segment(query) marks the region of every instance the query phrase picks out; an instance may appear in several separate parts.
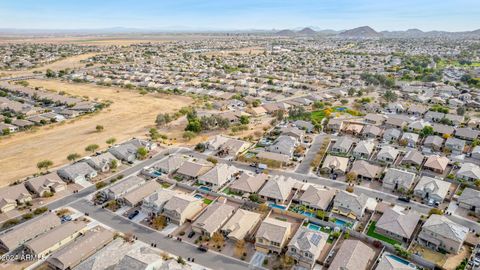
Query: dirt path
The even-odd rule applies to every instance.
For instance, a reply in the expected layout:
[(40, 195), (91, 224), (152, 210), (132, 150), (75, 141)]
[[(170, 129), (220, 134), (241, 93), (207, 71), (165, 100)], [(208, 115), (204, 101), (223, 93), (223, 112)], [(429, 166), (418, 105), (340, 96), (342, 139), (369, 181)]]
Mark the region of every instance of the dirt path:
[[(107, 146), (105, 142), (109, 137), (115, 137), (120, 142), (136, 136), (137, 137), (144, 135), (149, 127), (153, 126), (157, 114), (163, 112), (172, 112), (192, 103), (192, 99), (182, 96), (168, 96), (156, 94), (148, 94), (143, 96), (132, 90), (127, 90), (120, 88), (103, 87), (87, 84), (73, 84), (50, 80), (30, 80), (31, 87), (42, 86), (47, 89), (62, 90), (72, 95), (87, 96), (91, 99), (108, 100), (114, 101), (111, 106), (95, 114), (57, 124), (41, 127), (34, 131), (15, 134), (0, 141), (0, 186), (4, 185), (37, 172), (36, 163), (41, 160), (46, 159), (52, 160), (56, 166), (67, 163), (66, 156), (71, 153), (78, 153), (82, 155), (87, 155), (84, 149), (88, 144), (98, 144), (104, 150)], [(104, 125), (104, 131), (99, 133), (95, 131), (96, 125)]]

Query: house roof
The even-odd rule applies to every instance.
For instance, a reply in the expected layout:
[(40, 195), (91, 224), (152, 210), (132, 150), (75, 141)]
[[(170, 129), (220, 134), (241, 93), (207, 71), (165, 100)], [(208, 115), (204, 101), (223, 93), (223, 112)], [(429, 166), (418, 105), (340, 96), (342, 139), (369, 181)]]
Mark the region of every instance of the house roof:
[(22, 244), (26, 241), (35, 237), (42, 233), (55, 227), (61, 224), (60, 220), (55, 213), (50, 212), (37, 218), (32, 219), (26, 222), (14, 227), (14, 229), (6, 231), (6, 232), (0, 235), (0, 242), (11, 251), (16, 248)]
[(464, 203), (471, 206), (476, 206), (476, 208), (479, 208), (480, 206), (480, 191), (470, 188), (466, 188), (459, 197), (458, 200), (459, 202)]
[(358, 143), (357, 144), (353, 151), (355, 152), (353, 153), (360, 153), (370, 155), (372, 152), (375, 146), (375, 144), (372, 140), (368, 140), (366, 141), (361, 141)]
[(471, 163), (463, 163), (460, 169), (458, 170), (457, 175), (458, 176), (462, 176), (467, 177), (473, 179), (480, 179), (480, 168), (478, 165)]
[(412, 235), (420, 219), (420, 215), (418, 213), (411, 211), (407, 213), (402, 212), (398, 209), (394, 208), (387, 208), (376, 224), (376, 227), (403, 237), (409, 239)]
[(438, 147), (441, 147), (444, 141), (445, 140), (441, 137), (435, 135), (431, 135), (427, 137), (424, 142), (424, 145), (434, 145)]
[(344, 137), (340, 137), (335, 143), (332, 148), (336, 148), (341, 149), (345, 151), (348, 151), (352, 145), (354, 141), (349, 137), (347, 136), (342, 136)]
[(124, 200), (128, 202), (132, 205), (135, 205), (142, 201), (144, 198), (153, 193), (161, 189), (161, 186), (157, 181), (153, 180), (147, 182), (136, 188), (130, 191), (124, 195)]
[(42, 192), (43, 190), (47, 189), (51, 186), (66, 185), (66, 183), (60, 178), (56, 172), (51, 172), (51, 173), (33, 178), (28, 180), (28, 182), (33, 190), (38, 194)]
[(177, 173), (191, 177), (197, 177), (203, 174), (209, 170), (213, 167), (212, 165), (206, 162), (202, 162), (202, 163), (198, 162), (186, 161), (178, 168)]
[(269, 198), (273, 198), (281, 200), (286, 200), (295, 184), (296, 180), (292, 179), (293, 178), (282, 176), (276, 176), (273, 178), (269, 179), (262, 189), (260, 190), (259, 195), (264, 196)]
[(323, 163), (322, 168), (328, 168), (343, 171), (341, 172), (345, 172), (347, 169), (348, 164), (349, 160), (348, 158), (330, 155), (328, 155), (325, 159)]
[(433, 169), (438, 170), (444, 171), (446, 168), (449, 162), (449, 160), (447, 157), (435, 155), (433, 155), (428, 157), (424, 165), (425, 167)]
[(412, 270), (417, 269), (409, 265), (407, 265), (401, 262), (390, 254), (391, 253), (385, 252), (382, 256), (375, 270)]
[(47, 260), (51, 262), (55, 265), (61, 265), (63, 269), (72, 268), (88, 257), (93, 253), (101, 248), (113, 239), (114, 233), (109, 230), (103, 228), (103, 227), (98, 226), (86, 232), (84, 235), (60, 250), (53, 253)]
[(228, 232), (228, 237), (236, 239), (243, 239), (247, 234), (261, 219), (261, 214), (249, 211), (242, 209), (238, 209), (234, 214), (223, 227), (222, 230)]
[(357, 175), (371, 178), (375, 178), (379, 176), (384, 168), (371, 164), (368, 162), (364, 160), (355, 160), (350, 171), (356, 173)]
[(409, 151), (408, 151), (404, 157), (403, 156), (402, 162), (410, 162), (419, 165), (421, 165), (423, 161), (424, 157), (418, 150), (413, 149)]
[(215, 185), (220, 186), (227, 182), (232, 176), (234, 174), (238, 172), (238, 170), (236, 167), (228, 165), (224, 163), (220, 163), (222, 164), (218, 164), (210, 170), (203, 175), (198, 178), (201, 181)]
[(181, 214), (188, 207), (193, 203), (201, 201), (201, 199), (193, 197), (193, 196), (187, 194), (183, 194), (179, 193), (181, 194), (176, 194), (165, 204), (164, 209), (177, 212), (177, 213)]
[(329, 267), (330, 270), (349, 270), (364, 269), (368, 269), (368, 265), (369, 261), (373, 259), (375, 254), (374, 250), (359, 240), (354, 240), (348, 239), (344, 241)]
[(301, 226), (297, 231), (288, 245), (290, 247), (295, 247), (298, 252), (303, 252), (307, 251), (311, 254), (314, 259), (318, 258), (325, 245), (327, 240), (329, 236), (328, 234), (320, 231), (315, 231), (303, 226)]
[(469, 229), (462, 225), (456, 223), (452, 221), (446, 217), (441, 215), (433, 214), (427, 220), (422, 227), (422, 230), (428, 230), (436, 233), (441, 236), (454, 241), (458, 242), (462, 242), (466, 239)]
[(264, 184), (268, 177), (268, 175), (264, 174), (257, 174), (253, 176), (248, 174), (249, 173), (242, 172), (242, 173), (239, 178), (230, 185), (230, 189), (231, 188), (245, 192), (250, 193), (252, 193), (257, 192), (260, 187)]
[(161, 160), (154, 165), (155, 168), (170, 173), (178, 169), (186, 160), (180, 156), (176, 155), (171, 155)]
[(26, 243), (25, 246), (29, 248), (34, 254), (38, 254), (44, 251), (85, 228), (87, 226), (87, 222), (78, 220), (80, 221), (71, 221), (67, 222), (55, 227), (51, 230), (47, 232), (42, 234)]
[(381, 157), (390, 159), (395, 160), (399, 153), (399, 150), (391, 146), (385, 146), (381, 148), (377, 155), (377, 159)]
[(288, 236), (288, 234), (291, 228), (291, 223), (268, 217), (267, 216), (261, 224), (256, 234), (256, 238), (263, 238), (269, 241), (279, 243), (283, 243)]
[(383, 179), (383, 183), (392, 184), (398, 183), (402, 186), (406, 187), (410, 187), (413, 183), (416, 176), (416, 174), (411, 172), (406, 171), (393, 168), (388, 168)]
[(145, 182), (145, 179), (139, 177), (135, 175), (133, 175), (115, 184), (107, 189), (110, 192), (118, 196), (119, 195), (128, 191), (140, 185)]
[(372, 134), (370, 135), (378, 136), (382, 133), (382, 129), (376, 126), (372, 125), (366, 125), (362, 131), (362, 134)]
[(427, 192), (431, 195), (436, 195), (440, 197), (441, 198), (445, 198), (449, 190), (451, 183), (430, 177), (426, 176), (422, 176), (422, 177), (419, 181), (414, 190), (417, 191), (422, 191)]
[(362, 193), (361, 195), (358, 195), (344, 191), (340, 191), (336, 196), (334, 199), (334, 205), (338, 207), (341, 207), (347, 209), (352, 212), (357, 216), (361, 216), (367, 204), (368, 198), (367, 196)]
[(0, 188), (0, 199), (5, 201), (14, 203), (17, 200), (22, 200), (25, 198), (31, 198), (31, 195), (26, 188), (23, 183), (13, 185)]
[(83, 162), (78, 162), (67, 166), (62, 168), (58, 171), (63, 177), (64, 173), (67, 176), (71, 179), (75, 179), (79, 176), (83, 176), (95, 172), (97, 172), (85, 162), (81, 161)]
[(235, 211), (235, 207), (224, 203), (216, 202), (207, 207), (206, 211), (201, 214), (195, 221), (192, 225), (196, 227), (200, 227), (209, 233), (213, 233), (220, 228), (223, 224)]
[(480, 131), (471, 129), (472, 128), (465, 127), (467, 128), (457, 128), (455, 131), (455, 136), (470, 139), (472, 140), (478, 138), (479, 134), (480, 136)]
[(304, 202), (308, 202), (309, 205), (321, 209), (327, 209), (334, 197), (336, 193), (335, 191), (336, 190), (319, 188), (312, 185), (310, 185), (304, 192), (300, 197), (300, 201)]

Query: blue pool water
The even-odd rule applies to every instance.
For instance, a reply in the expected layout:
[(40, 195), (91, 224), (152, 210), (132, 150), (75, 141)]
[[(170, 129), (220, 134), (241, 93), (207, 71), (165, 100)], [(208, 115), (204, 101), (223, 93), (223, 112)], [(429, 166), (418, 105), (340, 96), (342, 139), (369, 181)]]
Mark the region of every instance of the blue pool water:
[(338, 107), (337, 106), (336, 111), (338, 111), (342, 112), (346, 110), (346, 107)]
[(309, 223), (308, 226), (309, 229), (313, 230), (320, 231), (321, 227), (320, 229), (320, 226), (317, 225), (312, 223)]
[(299, 212), (299, 213), (308, 217), (315, 217), (315, 214), (310, 212), (302, 211)]
[(385, 255), (392, 259), (398, 262), (413, 268), (415, 268), (413, 264), (406, 260), (400, 257), (390, 254), (389, 255)]
[(211, 191), (211, 188), (205, 186), (201, 186), (200, 189), (206, 191)]
[(270, 207), (279, 209), (284, 210), (287, 208), (284, 206), (278, 205), (274, 203), (272, 203), (268, 205), (270, 206)]
[(162, 173), (158, 171), (154, 171), (153, 174), (156, 176), (161, 176), (162, 174)]
[(194, 197), (198, 199), (202, 199), (203, 197), (203, 196), (199, 194), (195, 194)]

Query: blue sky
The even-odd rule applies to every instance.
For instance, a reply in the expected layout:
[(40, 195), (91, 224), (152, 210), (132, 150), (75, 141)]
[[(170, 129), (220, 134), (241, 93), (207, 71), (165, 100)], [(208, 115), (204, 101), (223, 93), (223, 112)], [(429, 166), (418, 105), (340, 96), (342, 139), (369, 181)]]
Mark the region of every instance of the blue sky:
[(315, 0), (222, 0), (102, 0), (0, 0), (0, 28), (53, 29), (76, 29), (122, 27), (152, 29), (187, 30), (279, 29), (312, 26), (324, 29), (342, 30), (365, 25), (371, 26), (377, 30), (404, 30), (410, 28), (418, 28), (422, 30), (438, 30), (457, 31), (480, 29), (480, 0)]

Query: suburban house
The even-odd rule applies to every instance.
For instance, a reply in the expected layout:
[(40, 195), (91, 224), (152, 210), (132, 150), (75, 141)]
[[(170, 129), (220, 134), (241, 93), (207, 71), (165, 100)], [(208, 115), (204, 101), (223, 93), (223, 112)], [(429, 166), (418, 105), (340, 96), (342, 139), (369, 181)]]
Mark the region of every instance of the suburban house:
[(372, 181), (379, 178), (383, 170), (383, 168), (379, 166), (371, 164), (368, 162), (364, 160), (355, 160), (350, 171), (351, 172), (355, 173), (358, 179), (367, 180)]
[(365, 114), (364, 120), (367, 124), (368, 123), (375, 125), (381, 125), (386, 122), (386, 118), (384, 115), (378, 114), (374, 114), (370, 113), (366, 115)]
[(329, 189), (317, 187), (313, 185), (309, 185), (308, 187), (301, 195), (298, 199), (299, 203), (306, 206), (311, 209), (318, 210), (322, 210), (326, 211), (331, 205), (334, 198), (337, 192), (333, 189)]
[(391, 208), (387, 208), (384, 212), (380, 219), (376, 222), (375, 231), (376, 232), (382, 235), (388, 236), (400, 241), (406, 243), (410, 240), (420, 219), (420, 214), (413, 211), (408, 211), (406, 214), (396, 207)]
[(424, 168), (440, 174), (444, 173), (450, 161), (447, 157), (435, 155), (433, 155), (428, 157), (424, 164)]
[(345, 154), (349, 152), (354, 142), (350, 137), (345, 136), (339, 138), (332, 147), (331, 151), (335, 153)]
[(480, 216), (480, 191), (470, 188), (466, 188), (458, 198), (458, 203), (460, 207), (467, 209), (474, 213), (478, 216)]
[(304, 130), (308, 133), (314, 132), (313, 131), (315, 127), (311, 122), (302, 120), (297, 120), (293, 122), (294, 125), (300, 129)]
[(399, 154), (399, 150), (391, 146), (385, 146), (381, 148), (381, 149), (377, 154), (377, 160), (382, 161), (388, 163), (394, 163)]
[(424, 156), (424, 155), (417, 150), (415, 149), (411, 149), (413, 150), (410, 150), (406, 153), (401, 162), (402, 165), (412, 166), (419, 167), (423, 164)]
[(221, 230), (224, 235), (228, 238), (236, 241), (241, 240), (252, 235), (257, 225), (261, 220), (261, 214), (242, 209), (238, 209), (222, 228)]
[(445, 140), (441, 137), (436, 135), (429, 135), (425, 140), (423, 144), (424, 148), (430, 149), (432, 151), (438, 151), (442, 148), (444, 141)]
[(384, 177), (382, 181), (382, 186), (390, 190), (399, 190), (405, 192), (407, 192), (411, 188), (417, 174), (410, 172), (393, 168), (389, 168), (386, 172)]
[(462, 167), (457, 171), (456, 176), (458, 178), (464, 180), (473, 182), (480, 179), (480, 168), (478, 165), (471, 163), (464, 163), (460, 166)]
[(176, 194), (164, 205), (162, 214), (167, 218), (167, 221), (171, 222), (177, 225), (182, 225), (185, 221), (189, 220), (191, 221), (203, 208), (203, 200), (195, 197), (191, 195), (183, 194)]
[(97, 175), (97, 171), (91, 167), (85, 162), (81, 161), (83, 162), (78, 162), (67, 166), (62, 168), (57, 171), (58, 175), (63, 179), (68, 182), (73, 182), (75, 183), (82, 182), (95, 178)]
[(328, 234), (320, 231), (315, 231), (310, 229), (306, 227), (301, 226), (297, 231), (288, 245), (287, 255), (293, 258), (298, 266), (303, 267), (307, 269), (311, 269), (315, 266), (316, 262), (325, 246), (327, 240), (329, 236)]
[(61, 221), (55, 213), (50, 212), (30, 220), (15, 227), (14, 229), (8, 230), (0, 235), (0, 249), (6, 252), (9, 252), (15, 250), (26, 242), (48, 231), (61, 224)]
[(168, 201), (176, 194), (175, 191), (168, 189), (160, 189), (155, 192), (144, 198), (142, 204), (142, 212), (143, 212), (149, 216), (156, 216), (158, 215), (162, 212), (163, 208)]
[(277, 204), (285, 204), (288, 198), (297, 182), (297, 181), (289, 177), (286, 177), (282, 175), (269, 179), (260, 191), (259, 194), (263, 200), (273, 202)]
[(120, 201), (124, 204), (128, 206), (133, 207), (137, 206), (142, 202), (144, 198), (161, 189), (162, 188), (160, 184), (156, 181), (149, 181), (145, 183), (144, 183), (130, 191), (127, 192)]
[(366, 125), (362, 131), (362, 136), (367, 139), (369, 138), (373, 139), (377, 139), (381, 137), (383, 130), (383, 129), (373, 125)]
[(42, 175), (28, 180), (25, 183), (26, 188), (37, 196), (40, 197), (61, 191), (66, 190), (67, 186), (65, 182), (60, 178), (56, 172), (52, 172), (45, 175)]
[(361, 269), (369, 269), (368, 265), (373, 262), (375, 255), (375, 251), (367, 245), (362, 242), (358, 240), (347, 239), (343, 243), (335, 256), (328, 269), (332, 270)]
[(416, 268), (409, 265), (406, 265), (405, 262), (398, 260), (398, 257), (391, 254), (392, 253), (384, 252), (381, 257), (377, 266), (374, 270), (413, 270)]
[(274, 142), (273, 144), (267, 147), (266, 148), (267, 151), (288, 156), (288, 157), (292, 157), (295, 149), (298, 144), (298, 140), (293, 137), (285, 135), (280, 135)]
[(248, 142), (224, 136), (225, 135), (216, 135), (215, 137), (206, 143), (206, 148), (213, 151), (216, 151), (216, 154), (220, 156), (235, 156), (243, 152), (249, 148), (252, 144)]
[(100, 172), (106, 172), (110, 170), (111, 165), (114, 160), (118, 161), (110, 152), (106, 152), (96, 156), (87, 157), (84, 159), (87, 163), (89, 165), (96, 170)]
[(207, 172), (199, 177), (197, 181), (200, 184), (210, 186), (214, 191), (221, 187), (230, 180), (231, 180), (234, 175), (240, 171), (236, 167), (228, 165), (223, 163), (217, 165)]
[(341, 157), (332, 155), (327, 155), (327, 156), (324, 161), (321, 168), (321, 172), (325, 174), (332, 173), (334, 173), (338, 175), (342, 175), (346, 172), (348, 165), (349, 159), (345, 157)]
[(23, 204), (32, 201), (32, 196), (23, 184), (15, 184), (17, 185), (7, 186), (0, 189), (0, 209), (3, 214), (14, 209), (20, 204)]
[(332, 210), (330, 211), (334, 214), (341, 216), (346, 217), (353, 221), (358, 219), (362, 217), (365, 211), (367, 204), (368, 197), (364, 194), (358, 195), (344, 191), (341, 191), (335, 196)]
[(446, 140), (445, 144), (445, 148), (450, 150), (451, 152), (455, 154), (459, 154), (463, 153), (465, 146), (466, 142), (463, 140), (454, 137), (450, 137)]
[(104, 200), (117, 200), (123, 197), (127, 193), (145, 183), (145, 179), (137, 176), (131, 176), (127, 178), (100, 192), (100, 193)]
[(414, 190), (414, 194), (419, 197), (427, 201), (432, 200), (438, 203), (442, 203), (448, 194), (449, 190), (451, 184), (448, 182), (430, 177), (424, 175), (419, 181)]
[(433, 214), (427, 220), (422, 227), (417, 239), (420, 244), (432, 249), (456, 254), (459, 252), (467, 236), (469, 229), (459, 224), (455, 223), (446, 217), (445, 216)]
[(259, 174), (251, 175), (245, 172), (242, 172), (238, 179), (236, 180), (228, 187), (231, 192), (243, 194), (246, 193), (250, 194), (255, 193), (260, 189), (267, 180), (268, 179), (268, 175), (264, 174)]
[(86, 259), (107, 245), (114, 237), (114, 233), (99, 226), (87, 231), (83, 236), (79, 237), (74, 241), (63, 248), (55, 252), (47, 259), (47, 263), (54, 269), (58, 269), (63, 270), (72, 269)]
[(176, 172), (176, 176), (187, 179), (198, 179), (199, 176), (204, 174), (208, 171), (213, 167), (209, 162), (203, 161), (197, 160), (199, 161), (192, 162), (194, 161), (186, 161), (180, 166)]
[(24, 251), (28, 254), (35, 256), (42, 257), (58, 249), (72, 241), (78, 236), (84, 233), (88, 229), (87, 222), (78, 220), (79, 221), (70, 221), (57, 226), (50, 230), (40, 235), (24, 244)]
[(480, 134), (480, 131), (471, 129), (472, 128), (467, 127), (465, 128), (457, 128), (455, 131), (455, 137), (457, 137), (461, 139), (472, 141), (478, 138)]
[(480, 145), (478, 145), (474, 147), (471, 152), (471, 157), (476, 159), (480, 159)]
[(373, 152), (374, 148), (375, 148), (375, 144), (372, 139), (367, 141), (360, 141), (353, 150), (353, 156), (356, 158), (368, 159)]
[(226, 222), (233, 214), (236, 208), (226, 203), (226, 198), (219, 198), (217, 201), (207, 207), (207, 209), (193, 222), (192, 227), (193, 231), (206, 236), (212, 237), (214, 233), (218, 231)]
[(152, 166), (156, 169), (161, 172), (166, 174), (170, 174), (178, 170), (183, 164), (186, 160), (182, 157), (178, 155), (169, 155), (169, 156), (161, 160)]
[(386, 129), (383, 134), (383, 140), (386, 142), (392, 142), (396, 141), (400, 138), (401, 134), (401, 131), (397, 129), (393, 128), (389, 128), (391, 129)]
[(136, 160), (138, 148), (134, 145), (133, 144), (125, 143), (126, 144), (115, 145), (108, 149), (109, 153), (111, 153), (113, 156), (122, 161), (128, 162), (132, 162)]
[(408, 133), (408, 132), (403, 134), (400, 140), (402, 143), (402, 141), (406, 142), (406, 146), (412, 148), (416, 146), (419, 139), (419, 135), (415, 133)]
[(291, 223), (268, 217), (263, 220), (263, 221), (257, 231), (255, 239), (255, 247), (257, 251), (265, 253), (275, 253), (280, 254), (282, 251), (286, 244), (292, 229), (292, 225)]

